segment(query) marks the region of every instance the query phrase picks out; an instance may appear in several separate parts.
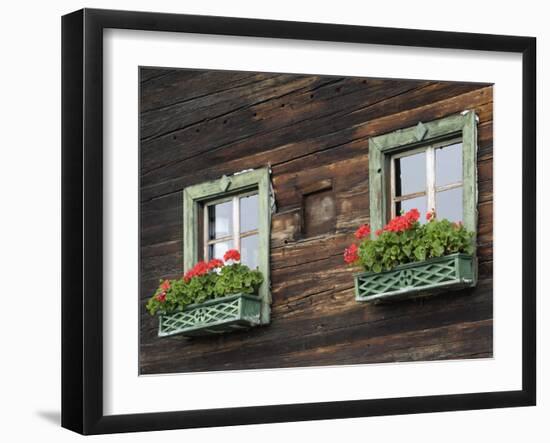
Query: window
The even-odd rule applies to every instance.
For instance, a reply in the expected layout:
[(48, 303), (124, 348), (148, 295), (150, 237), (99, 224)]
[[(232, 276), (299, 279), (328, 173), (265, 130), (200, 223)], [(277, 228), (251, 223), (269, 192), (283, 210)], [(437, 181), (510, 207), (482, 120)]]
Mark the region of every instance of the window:
[[(462, 162), (462, 139), (454, 139), (424, 146), (392, 155), (390, 164), (391, 196), (391, 218), (416, 207), (423, 213), (435, 209), (437, 216), (441, 218), (446, 218), (452, 221), (463, 221), (463, 185)], [(423, 217), (420, 221), (426, 221)]]
[(226, 251), (230, 249), (238, 249), (241, 253), (241, 262), (252, 268), (258, 268), (259, 239), (258, 223), (259, 219), (258, 192), (253, 192), (234, 196), (221, 200), (206, 203), (205, 207), (203, 224), (204, 228), (203, 255), (206, 260), (214, 258), (222, 258)]
[(238, 249), (241, 254), (241, 262), (262, 272), (264, 280), (259, 292), (262, 302), (261, 323), (269, 323), (270, 311), (270, 281), (269, 252), (271, 215), (275, 208), (270, 181), (270, 172), (268, 168), (240, 172), (230, 176), (223, 176), (219, 179), (187, 187), (183, 193), (184, 203), (183, 207), (184, 217), (184, 271), (188, 270), (200, 259), (222, 258), (227, 249)]
[(425, 123), (420, 122), (415, 126), (368, 139), (369, 147), (370, 219), (373, 232), (383, 227), (388, 219), (412, 208), (417, 208), (423, 213), (435, 208), (438, 217), (456, 221), (462, 221), (469, 230), (476, 231), (477, 223), (477, 120), (474, 112), (466, 111), (460, 114)]

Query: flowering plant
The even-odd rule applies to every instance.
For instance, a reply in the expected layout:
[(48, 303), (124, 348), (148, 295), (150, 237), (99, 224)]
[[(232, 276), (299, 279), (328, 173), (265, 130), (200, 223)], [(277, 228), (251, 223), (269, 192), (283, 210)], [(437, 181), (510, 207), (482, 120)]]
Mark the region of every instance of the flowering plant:
[(260, 271), (251, 269), (247, 266), (240, 263), (240, 253), (234, 249), (226, 252), (223, 261), (215, 258), (207, 262), (200, 261), (179, 279), (162, 281), (152, 297), (148, 300), (146, 307), (151, 315), (161, 312), (167, 313), (183, 309), (187, 306), (194, 303), (201, 303), (207, 300), (238, 293), (255, 294), (263, 281), (263, 277)]
[(359, 245), (355, 244), (350, 245), (344, 252), (344, 261), (351, 265), (360, 265), (367, 271), (380, 272), (384, 270), (389, 270), (399, 265), (455, 253), (473, 254), (474, 249), (472, 244), (474, 233), (467, 230), (462, 223), (451, 222), (446, 219), (437, 219), (434, 211), (428, 212), (426, 216), (427, 223), (423, 225), (419, 223), (420, 214), (417, 209), (412, 209), (406, 213), (393, 218), (386, 226), (375, 233), (376, 239), (370, 239), (370, 227), (366, 225), (361, 226), (355, 233), (355, 237), (360, 240)]

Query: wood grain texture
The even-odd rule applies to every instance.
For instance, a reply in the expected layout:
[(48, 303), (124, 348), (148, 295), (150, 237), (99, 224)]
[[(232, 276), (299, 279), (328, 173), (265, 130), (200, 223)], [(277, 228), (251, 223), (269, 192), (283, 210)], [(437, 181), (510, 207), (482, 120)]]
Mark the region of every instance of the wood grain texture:
[[(483, 358), (492, 356), (493, 289), (492, 285), (493, 191), (492, 86), (484, 84), (358, 78), (242, 72), (180, 70), (142, 68), (140, 80), (141, 171), (140, 176), (140, 372), (144, 374), (199, 371), (308, 366), (465, 358)], [(478, 232), (479, 286), (429, 299), (374, 306), (355, 303), (352, 274), (357, 271), (344, 266), (342, 250), (354, 240), (353, 232), (360, 224), (369, 222), (368, 138), (453, 114), (467, 109), (475, 110), (480, 119), (478, 127)], [(143, 306), (161, 278), (178, 278), (183, 272), (183, 188), (246, 169), (270, 165), (277, 209), (271, 220), (270, 257), (272, 296), (271, 324), (250, 330), (220, 336), (188, 339), (180, 336), (157, 338), (158, 319), (150, 317)], [(316, 192), (330, 192), (330, 220), (315, 223), (303, 218), (316, 215), (307, 205)]]

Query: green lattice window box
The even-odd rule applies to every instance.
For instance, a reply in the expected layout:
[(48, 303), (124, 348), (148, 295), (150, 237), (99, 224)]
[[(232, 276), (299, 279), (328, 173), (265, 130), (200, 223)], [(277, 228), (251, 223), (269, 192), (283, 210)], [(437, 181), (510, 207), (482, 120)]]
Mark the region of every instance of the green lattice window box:
[(464, 254), (454, 254), (436, 258), (424, 261), (400, 265), (391, 270), (378, 273), (370, 272), (354, 275), (355, 282), (356, 300), (364, 302), (375, 302), (399, 300), (399, 299), (432, 295), (447, 290), (452, 290), (475, 286), (476, 281), (475, 260), (472, 256)]
[(193, 304), (180, 311), (166, 314), (159, 313), (159, 329), (158, 336), (163, 337), (178, 334), (186, 336), (195, 336), (219, 334), (241, 329), (247, 329), (260, 324), (261, 306), (261, 300), (257, 295), (239, 294), (228, 296), (211, 300), (198, 304)]

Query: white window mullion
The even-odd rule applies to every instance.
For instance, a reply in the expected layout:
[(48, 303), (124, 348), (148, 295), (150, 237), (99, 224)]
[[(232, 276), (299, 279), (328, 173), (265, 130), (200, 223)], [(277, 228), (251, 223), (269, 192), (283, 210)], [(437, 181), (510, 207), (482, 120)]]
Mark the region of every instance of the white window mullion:
[(203, 245), (204, 243), (203, 252), (203, 260), (207, 261), (210, 260), (209, 251), (210, 246), (209, 245), (209, 232), (210, 228), (209, 217), (209, 207), (206, 205), (204, 205), (203, 216)]
[(395, 168), (395, 164), (396, 158), (392, 157), (390, 161), (390, 192), (391, 218), (394, 218), (396, 215), (396, 204), (395, 200), (396, 194), (396, 183)]
[(431, 146), (426, 149), (426, 172), (427, 202), (427, 206), (426, 210), (429, 211), (435, 210), (436, 203), (435, 188), (435, 154), (433, 146)]
[(240, 252), (240, 200), (238, 196), (233, 197), (233, 240), (234, 246), (232, 247)]

